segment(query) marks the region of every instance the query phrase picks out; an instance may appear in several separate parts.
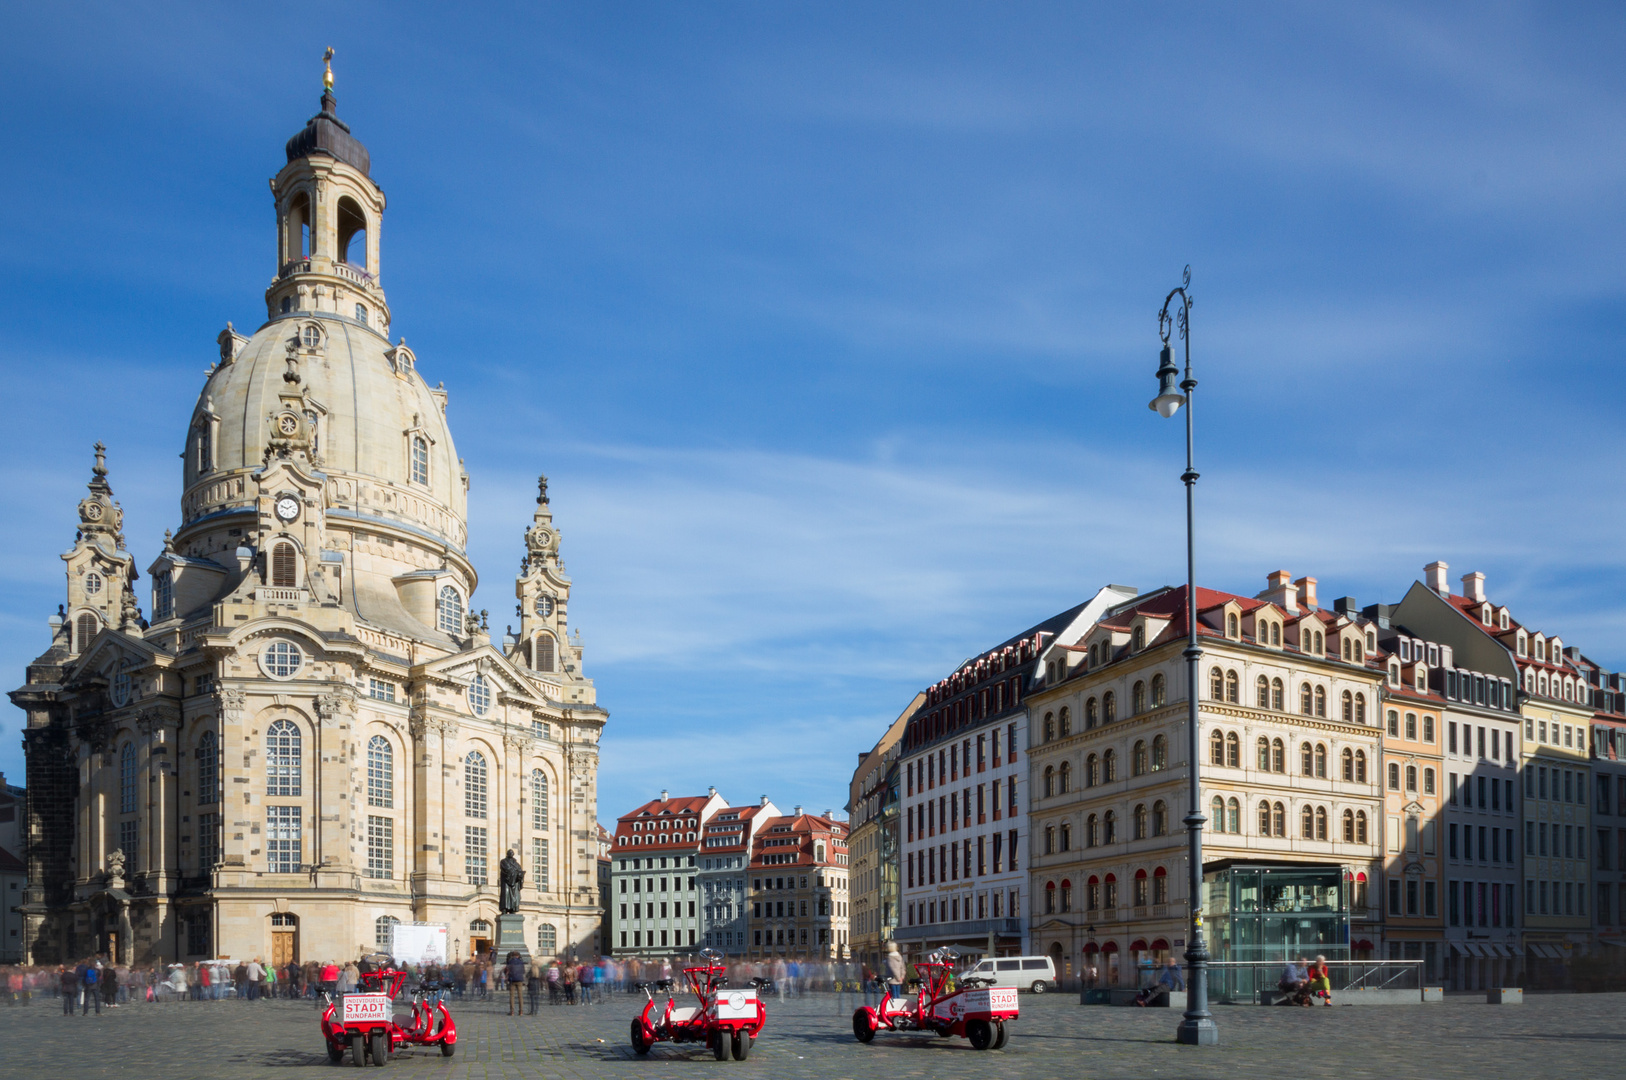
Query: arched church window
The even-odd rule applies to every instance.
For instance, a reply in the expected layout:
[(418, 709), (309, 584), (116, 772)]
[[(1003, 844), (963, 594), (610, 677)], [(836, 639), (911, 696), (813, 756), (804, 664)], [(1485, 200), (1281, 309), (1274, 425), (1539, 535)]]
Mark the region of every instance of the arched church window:
[(487, 815), (487, 766), (485, 758), (479, 751), (470, 751), (465, 758), (465, 813), (467, 817), (484, 819)]
[(542, 634), (536, 640), (536, 671), (551, 673), (555, 671), (555, 643), (553, 637), (548, 634)]
[(209, 471), (212, 467), (212, 426), (209, 419), (205, 418), (197, 425), (197, 460), (196, 467), (199, 473)]
[(268, 729), (266, 738), (267, 792), (268, 796), (296, 797), (302, 794), (302, 737), (298, 726), (292, 721), (284, 718), (273, 721)]
[(532, 770), (531, 776), (532, 818), (532, 828), (536, 830), (548, 828), (548, 812), (549, 788), (546, 774), (539, 768)]
[(355, 305), (355, 316), (356, 320), (364, 325), (368, 323), (368, 310), (365, 305), (359, 303)]
[(199, 805), (211, 805), (218, 802), (219, 754), (217, 737), (213, 731), (205, 731), (200, 738), (196, 752), (196, 758), (198, 765), (198, 788), (197, 801)]
[(292, 588), (296, 586), (296, 553), (292, 543), (280, 542), (273, 547), (272, 562), (272, 586)]
[(77, 650), (81, 652), (88, 648), (91, 642), (99, 631), (100, 627), (100, 621), (95, 615), (87, 612), (77, 617), (76, 624)]
[(454, 587), (448, 585), (441, 587), (437, 607), (437, 625), (440, 632), (456, 635), (463, 633), (463, 604), (461, 596)]
[(168, 569), (155, 571), (153, 586), (153, 618), (155, 622), (170, 619), (173, 613), (173, 600), (171, 574)]
[(340, 198), (337, 208), (338, 246), (343, 262), (366, 271), (367, 266), (367, 220), (359, 205), (352, 199), (346, 196)]
[(388, 740), (380, 735), (374, 735), (369, 739), (367, 751), (367, 786), (368, 806), (393, 809), (393, 748)]
[(471, 709), (477, 716), (485, 716), (490, 710), (492, 702), (492, 694), (490, 684), (483, 674), (476, 673), (471, 680), (468, 691), (468, 697)]
[(122, 749), (120, 757), (120, 814), (135, 814), (137, 807), (137, 774), (136, 751), (133, 743), (126, 743)]
[(414, 435), (411, 440), (411, 458), (410, 465), (412, 482), (426, 486), (430, 483), (429, 468), (429, 454), (427, 438)]

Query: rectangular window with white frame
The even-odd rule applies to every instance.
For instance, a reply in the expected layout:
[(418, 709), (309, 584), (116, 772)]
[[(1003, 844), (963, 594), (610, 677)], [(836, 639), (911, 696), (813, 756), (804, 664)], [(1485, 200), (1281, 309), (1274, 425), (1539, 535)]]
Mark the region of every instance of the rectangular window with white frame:
[(268, 872), (277, 873), (296, 873), (301, 863), (302, 841), (302, 825), (301, 808), (297, 806), (266, 806), (266, 844)]

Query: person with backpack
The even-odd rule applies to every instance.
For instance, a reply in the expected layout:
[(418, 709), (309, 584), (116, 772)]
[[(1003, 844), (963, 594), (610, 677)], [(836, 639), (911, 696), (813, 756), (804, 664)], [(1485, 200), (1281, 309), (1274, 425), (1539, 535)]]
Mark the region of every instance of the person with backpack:
[(86, 961), (80, 968), (79, 977), (82, 1006), (81, 1016), (88, 1015), (93, 1003), (98, 1017), (101, 1011), (100, 976), (99, 961), (92, 959)]

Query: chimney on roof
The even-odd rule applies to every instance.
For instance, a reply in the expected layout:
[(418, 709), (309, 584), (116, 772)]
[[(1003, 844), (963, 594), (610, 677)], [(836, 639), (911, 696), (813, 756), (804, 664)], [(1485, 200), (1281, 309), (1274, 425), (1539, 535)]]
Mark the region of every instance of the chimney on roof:
[(833, 810), (828, 808), (824, 812), (823, 816), (828, 819), (833, 819)]
[(1300, 578), (1294, 583), (1297, 590), (1297, 598), (1300, 605), (1308, 609), (1316, 609), (1318, 605), (1316, 590), (1317, 581), (1314, 577), (1306, 576)]
[(669, 793), (667, 789), (663, 789), (660, 794), (660, 798), (662, 802), (669, 801)]
[(759, 797), (759, 806), (764, 807), (768, 805), (769, 799), (765, 794)]
[(1442, 597), (1450, 595), (1447, 573), (1449, 568), (1447, 563), (1443, 561), (1435, 561), (1425, 566), (1426, 582), (1428, 587)]
[(1291, 582), (1291, 574), (1284, 569), (1267, 574), (1267, 589), (1256, 596), (1256, 598), (1274, 604), (1290, 614), (1298, 614), (1297, 593)]
[(1481, 603), (1486, 599), (1484, 587), (1485, 575), (1481, 572), (1470, 572), (1461, 578), (1464, 596), (1473, 601)]
[(714, 785), (708, 788), (709, 796), (714, 797), (717, 795), (717, 790)]
[(1352, 620), (1359, 615), (1359, 606), (1355, 597), (1347, 596), (1334, 601), (1333, 608), (1335, 612)]
[(801, 816), (803, 813), (803, 807), (799, 804), (793, 807), (793, 812), (794, 816)]

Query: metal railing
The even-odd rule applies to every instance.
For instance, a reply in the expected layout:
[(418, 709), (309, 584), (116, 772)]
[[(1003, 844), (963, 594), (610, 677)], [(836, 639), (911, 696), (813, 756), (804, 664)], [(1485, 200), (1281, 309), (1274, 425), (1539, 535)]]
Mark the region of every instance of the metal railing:
[[(1422, 990), (1425, 960), (1327, 960), (1332, 993), (1360, 990)], [(1209, 962), (1210, 995), (1214, 1000), (1237, 1002), (1261, 1002), (1266, 996), (1278, 993), (1287, 960)]]

